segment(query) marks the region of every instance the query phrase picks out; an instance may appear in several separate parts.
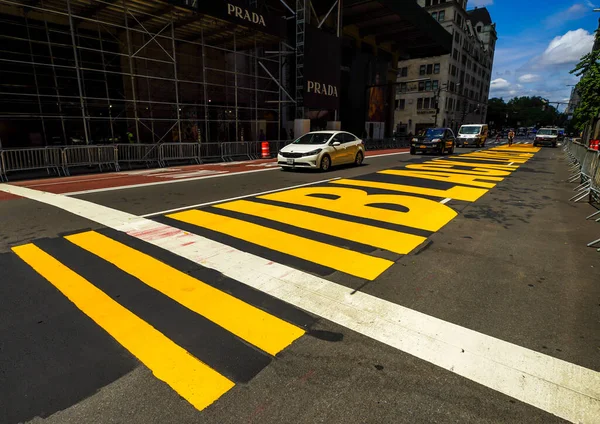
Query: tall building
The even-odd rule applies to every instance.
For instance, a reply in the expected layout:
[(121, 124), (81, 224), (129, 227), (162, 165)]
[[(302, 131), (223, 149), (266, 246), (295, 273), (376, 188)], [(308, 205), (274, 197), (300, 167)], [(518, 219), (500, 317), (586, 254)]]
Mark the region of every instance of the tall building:
[(420, 59), (402, 60), (398, 65), (397, 89), (395, 107), (395, 129), (400, 134), (416, 134), (422, 129), (435, 126), (446, 126), (456, 130), (464, 123), (485, 123), (495, 48), (497, 39), (496, 26), (486, 8), (477, 8), (467, 11), (467, 0), (418, 0), (419, 4), (451, 34), (453, 39), (453, 46), (451, 54)]

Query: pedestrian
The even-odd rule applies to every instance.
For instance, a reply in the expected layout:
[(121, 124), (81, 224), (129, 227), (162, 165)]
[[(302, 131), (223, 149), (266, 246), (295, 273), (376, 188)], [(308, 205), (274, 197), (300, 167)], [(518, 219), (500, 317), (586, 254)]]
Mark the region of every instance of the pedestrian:
[(512, 146), (513, 140), (515, 136), (515, 133), (513, 129), (511, 129), (508, 134), (508, 143), (509, 147)]

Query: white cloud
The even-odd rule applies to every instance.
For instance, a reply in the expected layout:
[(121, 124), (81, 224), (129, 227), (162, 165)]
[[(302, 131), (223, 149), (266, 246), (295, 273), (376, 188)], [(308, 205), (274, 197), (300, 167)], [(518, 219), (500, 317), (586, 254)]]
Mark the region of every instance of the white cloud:
[(478, 7), (482, 7), (491, 5), (495, 2), (492, 0), (472, 0), (468, 2), (469, 6)]
[(573, 31), (569, 31), (564, 35), (555, 37), (550, 43), (542, 55), (538, 59), (534, 61), (533, 65), (543, 66), (554, 65), (574, 64), (578, 62), (582, 56), (590, 52), (594, 43), (594, 35), (581, 28)]
[(491, 86), (490, 90), (504, 90), (510, 87), (511, 84), (505, 79), (501, 78), (498, 78), (491, 81)]
[(536, 82), (540, 80), (540, 75), (534, 74), (523, 74), (525, 75), (521, 75), (518, 79), (519, 82), (524, 83), (531, 83)]
[(592, 3), (586, 0), (586, 3), (576, 3), (571, 6), (566, 10), (562, 10), (554, 14), (547, 17), (544, 21), (547, 27), (557, 27), (562, 25), (566, 22), (580, 19), (587, 15), (590, 11), (591, 6), (589, 5)]

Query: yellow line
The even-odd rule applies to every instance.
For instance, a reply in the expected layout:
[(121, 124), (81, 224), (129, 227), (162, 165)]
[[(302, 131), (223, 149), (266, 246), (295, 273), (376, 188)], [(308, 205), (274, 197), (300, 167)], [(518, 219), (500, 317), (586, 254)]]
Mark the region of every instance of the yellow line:
[(407, 254), (423, 242), (427, 238), (401, 232), (343, 220), (298, 210), (277, 206), (269, 205), (242, 200), (216, 205), (217, 208), (233, 211), (264, 218), (321, 233), (384, 249), (400, 254)]
[(195, 407), (200, 410), (204, 409), (233, 387), (234, 383), (195, 358), (185, 350), (127, 309), (123, 307), (82, 277), (33, 244), (27, 244), (12, 249), (18, 256), (51, 283), (81, 310), (149, 368), (157, 378), (165, 382)]
[(197, 210), (191, 210), (166, 216), (170, 218), (222, 233), (277, 251), (338, 270), (358, 277), (373, 280), (393, 264), (391, 261), (367, 255), (287, 233), (237, 219)]
[[(348, 185), (362, 187), (374, 188), (407, 193), (424, 195), (442, 198), (450, 198), (465, 201), (474, 202), (490, 190), (485, 189), (461, 186), (455, 186), (448, 189), (433, 189), (424, 187), (373, 181), (350, 179), (341, 179), (332, 181), (331, 184)], [(446, 169), (440, 169), (442, 172)]]
[(154, 258), (96, 232), (91, 231), (64, 237), (74, 244), (104, 259), (191, 310), (203, 316), (248, 342), (270, 354), (275, 355), (305, 333), (303, 330), (238, 299), (161, 262)]

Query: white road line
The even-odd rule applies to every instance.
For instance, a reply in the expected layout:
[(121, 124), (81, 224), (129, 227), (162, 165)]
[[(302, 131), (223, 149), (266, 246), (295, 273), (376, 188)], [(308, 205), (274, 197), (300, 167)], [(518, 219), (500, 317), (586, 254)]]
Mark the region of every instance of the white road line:
[(57, 207), (100, 224), (126, 233), (206, 267), (214, 269), (229, 277), (323, 318), (512, 397), (570, 421), (581, 423), (597, 422), (600, 412), (600, 373), (424, 314), (361, 292), (352, 293), (351, 289), (324, 279), (199, 236), (160, 223), (79, 199), (0, 183), (0, 190)]
[(213, 178), (239, 175), (276, 170), (275, 168), (270, 168), (268, 169), (262, 169), (238, 172), (234, 172), (217, 174), (184, 179), (176, 179), (164, 181), (145, 183), (134, 184), (121, 186), (78, 191), (64, 193), (64, 195), (71, 196), (95, 193), (128, 189), (161, 185), (194, 181)]
[(397, 155), (409, 154), (411, 152), (398, 152), (394, 153), (391, 153), (375, 155), (367, 155), (365, 156), (365, 160), (371, 158), (375, 158), (388, 156)]
[(252, 197), (268, 194), (291, 189), (304, 187), (332, 181), (340, 179), (342, 177), (337, 177), (328, 179), (297, 185), (266, 191), (219, 200), (192, 205), (156, 212), (151, 213), (140, 216), (145, 218), (177, 212), (190, 209), (208, 206), (216, 204), (221, 203)]

